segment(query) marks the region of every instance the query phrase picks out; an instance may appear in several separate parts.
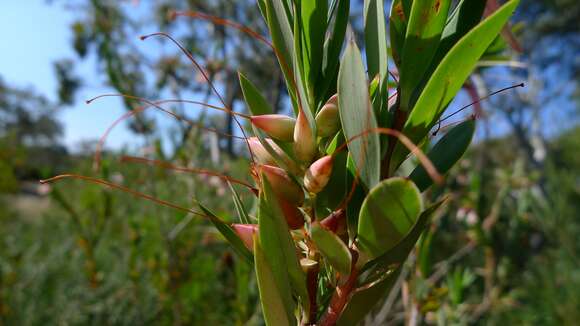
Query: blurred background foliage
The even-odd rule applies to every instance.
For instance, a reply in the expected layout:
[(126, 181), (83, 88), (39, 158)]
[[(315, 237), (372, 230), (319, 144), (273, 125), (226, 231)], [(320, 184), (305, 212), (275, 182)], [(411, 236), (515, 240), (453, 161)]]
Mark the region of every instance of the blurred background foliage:
[[(56, 324), (89, 324), (258, 325), (262, 323), (251, 268), (235, 255), (210, 225), (201, 219), (112, 190), (76, 182), (40, 187), (37, 180), (66, 171), (103, 178), (188, 208), (196, 197), (225, 219), (236, 219), (229, 186), (221, 178), (173, 172), (155, 166), (122, 162), (122, 155), (138, 155), (187, 167), (206, 168), (248, 180), (243, 143), (222, 134), (237, 134), (231, 117), (210, 113), (193, 114), (182, 103), (168, 107), (200, 125), (220, 130), (221, 136), (180, 120), (162, 128), (152, 114), (140, 114), (129, 123), (136, 137), (144, 138), (145, 146), (137, 151), (109, 150), (104, 153), (102, 167), (96, 173), (92, 162), (95, 144), (73, 149), (64, 146), (56, 113), (79, 100), (75, 94), (88, 82), (76, 75), (75, 65), (89, 57), (98, 58), (97, 76), (116, 92), (150, 98), (193, 98), (211, 103), (217, 99), (182, 53), (163, 38), (151, 39), (157, 51), (144, 50), (131, 40), (146, 32), (166, 31), (182, 42), (208, 73), (229, 106), (244, 111), (237, 76), (239, 70), (262, 89), (275, 110), (285, 112), (289, 108), (282, 78), (271, 51), (255, 40), (232, 30), (196, 19), (169, 19), (169, 10), (195, 10), (231, 19), (266, 35), (264, 24), (254, 1), (179, 1), (175, 0), (126, 2), (87, 0), (68, 1), (66, 7), (78, 14), (70, 44), (78, 56), (53, 62), (59, 86), (55, 104), (41, 94), (0, 81), (0, 324), (15, 325)], [(365, 320), (368, 325), (401, 324), (407, 321), (430, 324), (479, 324), (574, 325), (580, 318), (580, 155), (579, 100), (580, 2), (573, 0), (525, 0), (511, 23), (514, 37), (499, 45), (497, 56), (488, 58), (492, 66), (482, 66), (471, 80), (471, 90), (482, 96), (509, 83), (526, 82), (527, 88), (498, 95), (470, 109), (479, 111), (478, 138), (458, 168), (449, 175), (446, 184), (427, 193), (432, 199), (449, 192), (451, 199), (409, 260), (392, 295)], [(353, 29), (360, 25), (360, 1), (353, 5)], [(253, 204), (249, 191), (236, 188), (248, 208)], [(135, 110), (141, 103), (124, 99), (126, 110)]]

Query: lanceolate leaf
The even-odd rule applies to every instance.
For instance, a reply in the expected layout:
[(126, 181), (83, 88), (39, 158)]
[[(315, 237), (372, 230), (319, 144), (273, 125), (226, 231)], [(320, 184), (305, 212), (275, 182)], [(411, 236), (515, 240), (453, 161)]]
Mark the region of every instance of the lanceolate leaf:
[(419, 216), (423, 208), (423, 204), (419, 191), (412, 181), (402, 178), (397, 177), (384, 180), (369, 192), (362, 205), (359, 219), (357, 245), (362, 250), (372, 259), (383, 254), (400, 242), (409, 232)]
[(314, 87), (322, 66), (324, 38), (326, 33), (327, 23), (328, 1), (312, 1), (304, 0), (299, 2), (302, 27), (302, 58), (304, 67), (304, 71), (307, 88), (310, 92), (314, 92)]
[(294, 103), (296, 100), (296, 91), (293, 80), (295, 76), (296, 72), (293, 71), (293, 64), (296, 58), (295, 53), (292, 25), (283, 1), (277, 0), (265, 0), (268, 28), (271, 35), (273, 44), (280, 56), (279, 60), (286, 82), (289, 93)]
[(446, 25), (443, 31), (437, 52), (431, 63), (432, 69), (431, 71), (434, 70), (443, 58), (456, 42), (480, 22), (484, 11), (487, 0), (462, 0), (455, 8), (449, 17)]
[(367, 82), (360, 52), (355, 44), (352, 40), (348, 45), (344, 53), (339, 73), (338, 87), (339, 109), (341, 123), (343, 131), (347, 140), (358, 137), (348, 143), (348, 148), (353, 157), (356, 166), (360, 174), (360, 179), (364, 185), (370, 189), (376, 185), (379, 181), (380, 175), (380, 146), (378, 134), (372, 132), (362, 135), (364, 133), (377, 127), (376, 119), (370, 102)]
[(337, 0), (338, 4), (335, 11), (334, 16), (335, 17), (332, 32), (326, 40), (324, 44), (324, 55), (322, 67), (322, 74), (318, 82), (321, 86), (320, 98), (317, 98), (318, 101), (322, 101), (334, 94), (336, 89), (336, 79), (338, 68), (338, 64), (340, 60), (340, 53), (343, 44), (348, 22), (350, 4), (350, 0)]
[(244, 224), (252, 224), (252, 222), (243, 204), (239, 195), (232, 184), (229, 181), (228, 184), (232, 193), (232, 195), (234, 202), (235, 208), (241, 223)]
[(270, 262), (269, 262), (261, 245), (258, 237), (254, 238), (255, 267), (262, 309), (265, 321), (268, 326), (286, 325), (290, 326), (295, 324), (292, 315), (292, 311), (289, 311), (290, 307), (286, 305), (284, 296), (280, 291), (277, 284), (275, 273)]
[(381, 82), (387, 75), (387, 64), (388, 60), (387, 53), (387, 39), (383, 4), (384, 0), (364, 0), (364, 19), (365, 51), (367, 60), (368, 74), (371, 79), (379, 74)]
[(343, 275), (349, 275), (351, 267), (351, 254), (348, 248), (342, 240), (335, 234), (325, 229), (319, 224), (313, 224), (311, 232), (312, 239), (321, 253), (333, 268)]
[(411, 0), (393, 0), (392, 2), (390, 14), (390, 36), (391, 50), (393, 58), (397, 67), (400, 67), (401, 62), (400, 58), (403, 51), (407, 25), (410, 13), (411, 6), (413, 1)]
[(390, 292), (396, 281), (400, 273), (401, 267), (400, 267), (386, 273), (383, 278), (368, 288), (361, 288), (354, 291), (351, 298), (342, 313), (337, 323), (338, 326), (343, 326), (358, 325), (361, 321), (374, 307), (378, 302)]
[[(427, 155), (440, 174), (446, 173), (462, 156), (471, 142), (475, 129), (475, 120), (468, 120), (454, 127), (437, 142)], [(417, 186), (421, 192), (427, 189), (433, 182), (421, 164), (408, 176)]]
[(414, 89), (418, 86), (424, 74), (428, 70), (431, 61), (437, 50), (437, 46), (440, 40), (446, 20), (451, 0), (424, 0), (413, 2), (406, 32), (402, 55), (402, 65), (400, 71), (401, 110), (406, 111), (411, 109), (411, 100)]
[(251, 81), (246, 78), (241, 72), (238, 72), (240, 84), (241, 89), (246, 103), (250, 112), (254, 115), (272, 114), (273, 111), (270, 105), (260, 92)]
[[(481, 56), (499, 33), (517, 6), (520, 0), (511, 0), (479, 24), (454, 45), (441, 62), (427, 83), (410, 114), (402, 132), (416, 143), (421, 142), (435, 124), (449, 103), (457, 93), (474, 68)], [(403, 146), (397, 143), (391, 165), (394, 170), (404, 159), (409, 151)]]
[(253, 259), (252, 254), (246, 247), (243, 242), (229, 225), (225, 223), (208, 209), (201, 204), (199, 202), (198, 205), (203, 212), (207, 215), (212, 223), (216, 228), (232, 246), (234, 250), (245, 260), (250, 264), (252, 263)]
[(258, 223), (259, 221), (259, 234), (261, 243), (266, 257), (271, 266), (275, 276), (277, 284), (283, 296), (287, 308), (293, 311), (295, 304), (291, 297), (292, 289), (299, 296), (306, 310), (309, 306), (305, 275), (300, 266), (295, 247), (287, 223), (279, 206), (278, 201), (272, 190), (271, 186), (265, 177), (262, 177), (262, 193), (260, 194)]

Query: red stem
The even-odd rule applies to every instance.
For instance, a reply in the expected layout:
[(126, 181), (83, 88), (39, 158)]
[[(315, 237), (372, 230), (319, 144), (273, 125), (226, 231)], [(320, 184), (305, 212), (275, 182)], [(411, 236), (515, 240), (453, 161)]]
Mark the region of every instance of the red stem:
[(336, 325), (337, 321), (349, 300), (352, 293), (356, 286), (358, 274), (358, 270), (356, 268), (356, 263), (358, 256), (357, 251), (351, 250), (352, 258), (353, 256), (352, 263), (351, 272), (347, 280), (344, 284), (337, 286), (335, 292), (332, 297), (327, 311), (320, 321), (319, 326), (331, 326)]

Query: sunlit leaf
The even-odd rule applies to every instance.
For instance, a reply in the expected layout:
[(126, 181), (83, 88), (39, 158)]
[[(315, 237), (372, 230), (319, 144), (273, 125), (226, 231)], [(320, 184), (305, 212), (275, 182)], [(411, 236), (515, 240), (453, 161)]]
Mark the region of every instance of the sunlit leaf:
[(238, 72), (239, 77), (240, 85), (245, 101), (250, 112), (254, 115), (272, 114), (273, 110), (269, 103), (263, 96), (253, 83), (249, 80), (240, 72)]
[(338, 87), (339, 101), (339, 109), (342, 128), (346, 139), (358, 137), (348, 143), (348, 149), (352, 156), (360, 175), (360, 179), (366, 187), (371, 188), (379, 182), (380, 174), (380, 147), (379, 138), (376, 133), (372, 133), (363, 134), (378, 126), (371, 105), (368, 90), (368, 86), (360, 52), (353, 40), (348, 45), (344, 53), (339, 73)]
[(428, 69), (431, 61), (436, 52), (447, 17), (451, 0), (424, 0), (413, 2), (409, 19), (407, 26), (402, 55), (399, 84), (401, 95), (400, 102), (400, 110), (407, 111), (411, 109), (411, 100), (414, 90), (420, 83), (424, 74)]
[[(454, 127), (441, 138), (429, 152), (427, 155), (439, 173), (442, 174), (446, 173), (462, 156), (471, 142), (475, 129), (475, 120), (470, 119)], [(418, 165), (409, 177), (417, 186), (421, 192), (427, 189), (433, 182), (422, 165)]]
[[(488, 17), (469, 32), (451, 48), (432, 75), (419, 97), (404, 126), (403, 133), (416, 143), (421, 142), (435, 124), (449, 103), (457, 93), (473, 70), (481, 56), (499, 33), (517, 6), (520, 0), (511, 0), (505, 4), (497, 11)], [(391, 170), (395, 170), (405, 158), (408, 150), (399, 143), (395, 149), (391, 164)]]
[(383, 0), (364, 0), (364, 24), (365, 50), (369, 77), (372, 79), (378, 74), (382, 81), (387, 75), (387, 65), (388, 61), (387, 52), (387, 40), (383, 2)]
[(400, 242), (409, 232), (419, 216), (423, 208), (422, 198), (419, 191), (413, 182), (403, 178), (395, 177), (383, 181), (370, 191), (362, 205), (358, 225), (358, 232), (357, 245), (362, 250), (372, 259), (383, 254)]

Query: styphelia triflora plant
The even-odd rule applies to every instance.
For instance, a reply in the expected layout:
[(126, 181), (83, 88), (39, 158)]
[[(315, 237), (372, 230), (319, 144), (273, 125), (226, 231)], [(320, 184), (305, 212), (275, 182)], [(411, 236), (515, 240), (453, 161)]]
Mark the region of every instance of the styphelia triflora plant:
[[(254, 135), (248, 139), (242, 129), (251, 160), (251, 170), (255, 185), (210, 171), (175, 167), (169, 163), (130, 157), (123, 160), (154, 164), (178, 170), (214, 175), (246, 187), (257, 196), (258, 206), (256, 217), (251, 217), (232, 186), (233, 199), (241, 223), (226, 223), (201, 204), (197, 212), (103, 180), (78, 175), (62, 175), (46, 181), (69, 177), (79, 178), (123, 190), (158, 203), (208, 218), (246, 261), (254, 265), (265, 323), (269, 325), (313, 324), (320, 325), (353, 325), (359, 322), (392, 287), (405, 260), (443, 200), (426, 207), (421, 195), (459, 160), (471, 141), (476, 126), (473, 118), (456, 124), (425, 154), (415, 145), (429, 142), (431, 129), (440, 123), (441, 116), (500, 32), (520, 1), (510, 0), (493, 12), (485, 12), (486, 0), (462, 0), (453, 6), (451, 0), (393, 0), (389, 21), (384, 19), (383, 1), (364, 0), (364, 31), (366, 63), (352, 37), (346, 37), (350, 4), (348, 0), (320, 1), (258, 0), (258, 5), (269, 28), (271, 41), (247, 28), (227, 20), (195, 12), (176, 12), (174, 16), (186, 16), (233, 28), (259, 40), (272, 48), (283, 72), (295, 117), (276, 114), (252, 82), (240, 73), (240, 84), (250, 115), (235, 113), (230, 108), (213, 106), (200, 102), (180, 100), (150, 101), (127, 95), (118, 95), (144, 102), (145, 106), (122, 117), (115, 124), (151, 106), (183, 119), (162, 107), (164, 103), (181, 102), (205, 105), (249, 121)], [(398, 168), (410, 155), (418, 159), (417, 167), (407, 176)], [(157, 33), (148, 36), (166, 37), (179, 46), (209, 83), (209, 79), (190, 53), (167, 34)], [(394, 62), (399, 77), (388, 70), (389, 58)], [(391, 45), (387, 44), (387, 22)], [(215, 95), (222, 99), (211, 82)]]

